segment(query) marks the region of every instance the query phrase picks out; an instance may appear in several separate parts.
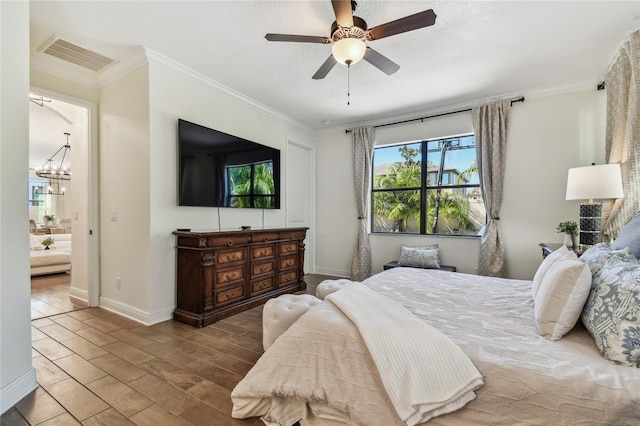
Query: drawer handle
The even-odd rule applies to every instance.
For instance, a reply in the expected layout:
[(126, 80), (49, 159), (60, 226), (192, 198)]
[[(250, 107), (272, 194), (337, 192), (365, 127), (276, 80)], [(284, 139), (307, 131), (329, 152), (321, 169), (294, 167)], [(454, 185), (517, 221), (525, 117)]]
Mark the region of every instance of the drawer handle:
[(227, 261), (234, 261), (239, 259), (235, 254), (233, 255), (227, 255), (226, 258)]
[(235, 274), (225, 274), (225, 279), (229, 281), (234, 279), (235, 278)]
[(264, 238), (264, 242), (270, 241), (269, 240), (269, 238), (265, 236)]
[(233, 244), (233, 241), (232, 240), (228, 240), (227, 244), (230, 248)]
[(287, 252), (291, 252), (295, 249), (293, 247), (289, 246), (287, 246), (286, 249)]
[(265, 272), (270, 270), (269, 266), (268, 265), (264, 265), (259, 268), (260, 272)]
[(291, 240), (295, 239), (295, 235), (293, 234), (292, 233), (290, 238), (293, 239)]

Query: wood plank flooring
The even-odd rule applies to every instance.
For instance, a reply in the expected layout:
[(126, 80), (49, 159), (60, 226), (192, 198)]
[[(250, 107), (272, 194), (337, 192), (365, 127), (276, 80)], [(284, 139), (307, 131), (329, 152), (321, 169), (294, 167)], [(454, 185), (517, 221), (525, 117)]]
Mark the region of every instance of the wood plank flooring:
[(87, 305), (78, 302), (69, 297), (70, 286), (71, 282), (71, 275), (67, 273), (58, 273), (31, 277), (31, 320), (68, 312), (88, 307)]
[[(0, 423), (7, 426), (20, 425), (218, 425), (263, 425), (258, 418), (239, 420), (231, 418), (230, 392), (262, 354), (262, 305), (199, 329), (170, 320), (151, 326), (145, 326), (101, 308), (86, 308), (39, 318), (32, 321), (32, 354), (39, 387), (0, 418)], [(318, 283), (333, 277), (312, 274), (304, 276), (308, 286), (306, 293), (314, 294)]]

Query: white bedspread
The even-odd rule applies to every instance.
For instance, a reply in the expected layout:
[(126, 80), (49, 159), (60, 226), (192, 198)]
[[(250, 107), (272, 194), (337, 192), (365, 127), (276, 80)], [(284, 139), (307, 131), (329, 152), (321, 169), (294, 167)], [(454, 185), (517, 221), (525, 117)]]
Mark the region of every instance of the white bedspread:
[(355, 324), (373, 359), (387, 394), (401, 420), (411, 426), (428, 421), (433, 417), (459, 409), (475, 397), (474, 390), (483, 384), (481, 375), (461, 349), (446, 336), (413, 315), (399, 304), (359, 283), (349, 283), (339, 291), (329, 295), (325, 300), (334, 303)]

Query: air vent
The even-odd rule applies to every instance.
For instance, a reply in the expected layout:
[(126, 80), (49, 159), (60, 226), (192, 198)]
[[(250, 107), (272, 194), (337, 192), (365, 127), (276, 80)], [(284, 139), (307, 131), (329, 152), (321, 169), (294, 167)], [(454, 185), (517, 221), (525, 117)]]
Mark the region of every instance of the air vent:
[(114, 62), (114, 60), (97, 53), (84, 48), (55, 36), (42, 46), (39, 50), (44, 53), (89, 69), (95, 71), (100, 71)]

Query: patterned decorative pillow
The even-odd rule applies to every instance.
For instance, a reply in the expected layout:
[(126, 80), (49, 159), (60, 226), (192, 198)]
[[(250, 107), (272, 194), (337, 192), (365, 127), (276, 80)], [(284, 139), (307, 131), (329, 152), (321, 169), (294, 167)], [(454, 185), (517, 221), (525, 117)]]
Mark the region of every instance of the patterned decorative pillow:
[(621, 262), (614, 257), (607, 262), (593, 279), (593, 286), (582, 314), (583, 323), (593, 337), (597, 346), (604, 357), (616, 363), (640, 368), (640, 262)]
[(626, 247), (620, 250), (614, 250), (605, 243), (599, 243), (587, 249), (578, 259), (588, 264), (592, 274), (594, 276), (598, 273), (609, 259), (613, 257), (617, 258), (621, 261), (631, 262), (638, 261), (635, 257), (629, 253), (629, 249)]
[(640, 213), (638, 213), (627, 223), (618, 236), (611, 244), (611, 249), (619, 249), (628, 248), (631, 254), (633, 254), (636, 258), (640, 258)]
[(433, 244), (435, 245), (420, 247), (416, 247), (402, 246), (399, 262), (399, 265), (412, 267), (423, 268), (436, 269), (440, 267), (439, 258), (439, 253), (438, 244)]

